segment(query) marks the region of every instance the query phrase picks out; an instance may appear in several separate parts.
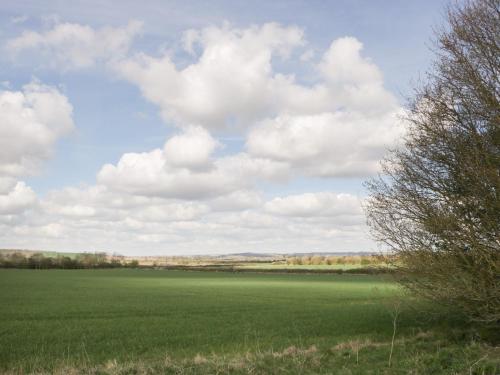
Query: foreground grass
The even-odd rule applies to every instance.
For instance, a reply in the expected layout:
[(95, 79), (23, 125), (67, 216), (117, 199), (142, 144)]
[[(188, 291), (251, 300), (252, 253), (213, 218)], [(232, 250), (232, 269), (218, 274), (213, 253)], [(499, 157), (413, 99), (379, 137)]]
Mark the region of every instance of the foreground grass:
[(382, 373), (414, 368), (431, 369), (415, 373), (437, 373), (467, 371), (477, 361), (473, 368), (493, 374), (495, 349), (459, 339), (450, 341), (439, 334), (443, 327), (414, 310), (404, 310), (399, 323), (392, 367), (388, 368), (392, 325), (391, 310), (399, 290), (393, 283), (381, 277), (348, 275), (290, 275), (244, 274), (121, 269), (117, 270), (0, 270), (0, 371), (19, 373), (41, 372), (124, 373), (326, 373), (361, 373), (365, 370)]
[[(180, 361), (173, 361), (167, 354), (163, 361), (122, 363), (112, 360), (101, 366), (88, 367), (84, 364), (79, 367), (59, 367), (54, 373), (67, 374), (108, 374), (112, 375), (125, 374), (258, 374), (420, 374), (487, 374), (496, 375), (500, 369), (500, 350), (476, 344), (466, 345), (444, 345), (439, 341), (423, 341), (418, 343), (398, 342), (398, 354), (401, 359), (391, 367), (386, 363), (387, 343), (375, 343), (354, 341), (346, 343), (346, 347), (341, 344), (328, 349), (319, 349), (315, 346), (301, 349), (293, 346), (277, 352), (251, 353), (235, 356), (200, 355)], [(434, 345), (435, 352), (429, 352), (428, 344)]]
[[(150, 361), (139, 360), (122, 362), (113, 359), (97, 366), (84, 358), (78, 363), (69, 365), (63, 362), (51, 369), (50, 374), (107, 374), (111, 375), (130, 374), (265, 374), (439, 374), (498, 374), (500, 370), (500, 349), (472, 341), (466, 344), (462, 341), (454, 342), (448, 339), (436, 337), (433, 332), (422, 332), (409, 338), (401, 338), (395, 341), (394, 355), (398, 359), (389, 365), (387, 355), (390, 350), (391, 342), (374, 342), (367, 339), (344, 342), (329, 348), (318, 348), (315, 344), (305, 349), (291, 346), (280, 351), (248, 352), (242, 354), (222, 355), (213, 354), (207, 355), (198, 354), (191, 358), (174, 359), (166, 353), (163, 358)], [(23, 368), (7, 370), (5, 374), (25, 373)], [(48, 372), (44, 367), (30, 369), (35, 373), (43, 374)]]

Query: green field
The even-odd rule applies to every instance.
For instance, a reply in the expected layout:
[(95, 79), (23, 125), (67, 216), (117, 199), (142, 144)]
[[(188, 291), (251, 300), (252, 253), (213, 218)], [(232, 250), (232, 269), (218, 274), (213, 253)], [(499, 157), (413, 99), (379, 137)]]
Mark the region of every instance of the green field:
[[(353, 275), (282, 275), (150, 270), (0, 270), (0, 370), (49, 371), (66, 366), (88, 367), (108, 363), (161, 363), (167, 354), (172, 361), (182, 361), (197, 355), (230, 358), (247, 353), (278, 353), (289, 347), (309, 348), (313, 345), (321, 352), (339, 344), (368, 339), (375, 344), (372, 351), (365, 348), (360, 359), (354, 360), (351, 352), (332, 355), (331, 361), (343, 361), (343, 366), (371, 366), (378, 361), (385, 365), (389, 351), (389, 343), (392, 333), (391, 307), (399, 291), (395, 284), (379, 276)], [(408, 349), (405, 337), (422, 337), (422, 351), (429, 345), (427, 331), (439, 328), (420, 313), (408, 308), (401, 317), (397, 333), (398, 341), (394, 356), (395, 367), (407, 363)], [(275, 360), (287, 360), (274, 355)], [(472, 350), (471, 361), (477, 354)], [(411, 351), (419, 347), (411, 344)]]

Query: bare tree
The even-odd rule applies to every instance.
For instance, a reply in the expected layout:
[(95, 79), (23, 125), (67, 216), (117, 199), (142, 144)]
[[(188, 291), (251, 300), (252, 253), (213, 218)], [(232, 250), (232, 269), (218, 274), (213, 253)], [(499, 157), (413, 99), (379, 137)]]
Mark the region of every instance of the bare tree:
[(366, 183), (371, 194), (366, 208), (368, 222), (376, 239), (386, 244), (397, 255), (395, 264), (405, 286), (425, 297), (461, 308), (471, 319), (496, 324), (500, 322), (500, 52), (500, 0), (476, 0), (456, 4), (448, 9), (448, 25), (437, 33), (436, 59), (433, 68), (409, 105), (407, 119), (409, 130), (402, 148), (394, 151), (383, 163), (383, 171), (380, 177)]

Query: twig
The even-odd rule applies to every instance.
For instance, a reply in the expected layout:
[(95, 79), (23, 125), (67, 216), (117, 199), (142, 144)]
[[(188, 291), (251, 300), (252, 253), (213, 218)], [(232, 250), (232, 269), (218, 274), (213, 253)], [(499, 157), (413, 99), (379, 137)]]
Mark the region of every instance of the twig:
[(391, 367), (392, 361), (393, 352), (397, 327), (397, 322), (400, 312), (400, 302), (395, 305), (394, 306), (394, 311), (392, 315), (393, 317), (393, 331), (391, 343), (391, 347), (390, 354), (388, 362), (388, 366)]
[(481, 361), (488, 357), (488, 354), (486, 354), (471, 365), (469, 370), (470, 375), (472, 375), (472, 371), (473, 367)]

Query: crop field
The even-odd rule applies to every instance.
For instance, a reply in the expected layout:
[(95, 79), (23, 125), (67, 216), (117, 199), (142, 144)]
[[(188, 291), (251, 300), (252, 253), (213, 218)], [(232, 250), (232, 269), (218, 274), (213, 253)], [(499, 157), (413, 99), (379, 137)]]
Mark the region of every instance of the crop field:
[[(391, 313), (395, 303), (406, 304), (395, 284), (381, 276), (353, 275), (303, 275), (118, 269), (114, 270), (0, 270), (0, 371), (27, 372), (51, 372), (65, 367), (88, 368), (103, 366), (104, 372), (121, 364), (140, 363), (144, 366), (161, 366), (165, 373), (170, 363), (190, 363), (185, 373), (215, 373), (215, 358), (245, 358), (231, 370), (227, 364), (222, 365), (227, 373), (250, 372), (245, 361), (253, 361), (252, 373), (264, 373), (269, 366), (279, 366), (271, 373), (296, 373), (286, 366), (310, 366), (312, 373), (332, 373), (332, 366), (357, 373), (378, 363), (386, 366), (393, 329)], [(452, 346), (441, 354), (439, 349), (447, 346), (442, 342), (436, 344), (430, 330), (439, 331), (439, 322), (421, 318), (422, 314), (411, 308), (402, 312), (398, 325), (393, 367), (414, 365), (408, 363), (409, 352), (423, 351), (419, 359), (425, 365), (425, 355), (431, 355), (433, 366), (460, 366), (453, 361), (454, 349), (463, 361), (465, 349)], [(487, 349), (471, 347), (466, 352), (471, 363)], [(496, 366), (485, 360), (480, 364), (491, 371)], [(305, 358), (296, 363), (286, 356)], [(176, 364), (172, 373), (182, 373)], [(445, 354), (445, 362), (438, 358)]]

